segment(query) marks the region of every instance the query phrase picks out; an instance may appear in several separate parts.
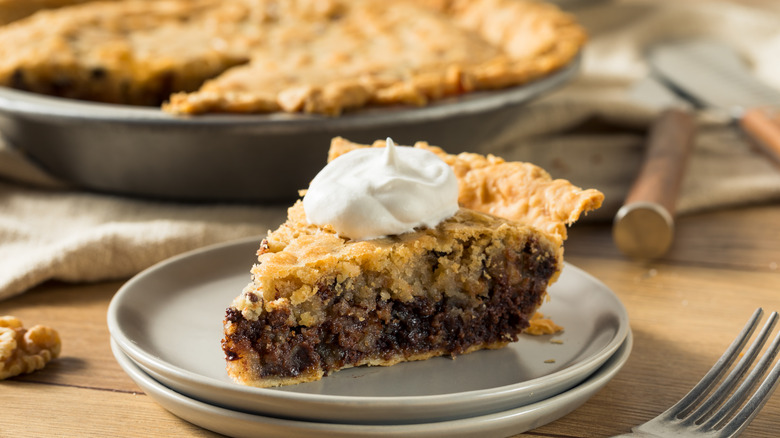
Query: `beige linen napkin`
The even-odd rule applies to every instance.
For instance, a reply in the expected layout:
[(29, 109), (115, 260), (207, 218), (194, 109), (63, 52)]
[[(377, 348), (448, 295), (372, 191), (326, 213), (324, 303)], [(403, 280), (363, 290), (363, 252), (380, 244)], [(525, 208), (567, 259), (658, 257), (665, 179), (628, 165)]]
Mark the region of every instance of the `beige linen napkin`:
[[(598, 188), (607, 194), (605, 206), (589, 219), (610, 219), (623, 199), (642, 159), (646, 129), (657, 110), (638, 105), (627, 98), (627, 90), (647, 73), (641, 50), (654, 41), (672, 37), (699, 35), (724, 39), (735, 45), (753, 65), (757, 75), (780, 89), (780, 39), (780, 14), (755, 0), (752, 7), (713, 2), (565, 2), (578, 7), (574, 11), (592, 35), (583, 59), (582, 75), (573, 83), (525, 108), (517, 119), (497, 128), (494, 136), (473, 147), (476, 152), (494, 153), (508, 159), (532, 161), (548, 169), (555, 176), (569, 179), (579, 185)], [(262, 234), (282, 222), (287, 208), (276, 206), (196, 205), (148, 201), (76, 191), (49, 177), (0, 141), (0, 299), (19, 294), (47, 280), (79, 282), (127, 278), (157, 262), (181, 252), (218, 242)], [(708, 114), (701, 114), (702, 126), (678, 204), (678, 212), (685, 214), (714, 208), (760, 202), (780, 200), (780, 171), (749, 145), (732, 126)]]
[[(137, 200), (78, 192), (35, 189), (0, 181), (0, 294), (0, 299), (12, 296), (50, 279), (72, 282), (84, 282), (128, 278), (155, 263), (185, 251), (211, 244), (251, 236), (261, 236), (284, 220), (287, 208), (216, 205), (191, 205)], [(247, 274), (252, 261), (247, 260)]]

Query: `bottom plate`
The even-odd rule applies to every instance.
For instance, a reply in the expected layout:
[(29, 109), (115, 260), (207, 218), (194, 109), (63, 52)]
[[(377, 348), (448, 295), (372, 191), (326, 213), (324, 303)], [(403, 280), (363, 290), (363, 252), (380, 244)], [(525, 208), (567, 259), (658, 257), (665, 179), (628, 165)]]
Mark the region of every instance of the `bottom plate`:
[(508, 436), (531, 430), (556, 420), (568, 414), (583, 404), (611, 380), (627, 361), (634, 343), (630, 330), (623, 343), (604, 365), (580, 384), (560, 394), (532, 404), (492, 414), (439, 422), (396, 425), (371, 425), (337, 424), (290, 420), (245, 413), (224, 408), (195, 400), (172, 390), (161, 384), (146, 374), (127, 356), (119, 348), (113, 338), (111, 342), (112, 351), (121, 367), (142, 390), (163, 407), (175, 415), (191, 423), (218, 433), (239, 438), (260, 436), (299, 437), (355, 437), (368, 435), (382, 437), (409, 435), (420, 437), (432, 437), (447, 436), (451, 437), (479, 435), (483, 438), (494, 436)]

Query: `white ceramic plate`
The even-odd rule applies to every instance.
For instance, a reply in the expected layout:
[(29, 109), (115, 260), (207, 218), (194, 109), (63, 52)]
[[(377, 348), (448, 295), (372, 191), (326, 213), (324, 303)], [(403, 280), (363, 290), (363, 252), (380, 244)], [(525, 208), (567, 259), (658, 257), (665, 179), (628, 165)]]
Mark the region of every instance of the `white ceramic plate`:
[(317, 382), (272, 389), (254, 388), (233, 383), (227, 375), (220, 341), (225, 310), (246, 284), (260, 237), (194, 251), (158, 264), (133, 278), (117, 292), (108, 310), (108, 327), (119, 348), (148, 373), (175, 391), (208, 403), (255, 414), (312, 421), (372, 424), (392, 424), (437, 421), (498, 412), (539, 401), (560, 393), (580, 383), (610, 358), (624, 340), (629, 329), (627, 314), (621, 302), (604, 284), (577, 268), (567, 264), (559, 280), (550, 290), (551, 299), (540, 310), (566, 329), (556, 339), (563, 343), (551, 343), (551, 337), (524, 336), (504, 349), (482, 351), (452, 359), (438, 358), (386, 367), (358, 367), (337, 372)]
[(421, 437), (504, 437), (534, 429), (563, 417), (583, 404), (613, 378), (626, 362), (632, 349), (633, 339), (630, 331), (621, 346), (607, 362), (580, 384), (553, 397), (528, 405), (492, 414), (438, 422), (396, 425), (339, 424), (289, 420), (244, 413), (201, 402), (169, 389), (146, 374), (118, 348), (117, 344), (112, 339), (112, 349), (120, 365), (145, 393), (170, 412), (185, 420), (204, 428), (233, 437), (273, 436), (278, 437), (384, 437), (410, 436)]

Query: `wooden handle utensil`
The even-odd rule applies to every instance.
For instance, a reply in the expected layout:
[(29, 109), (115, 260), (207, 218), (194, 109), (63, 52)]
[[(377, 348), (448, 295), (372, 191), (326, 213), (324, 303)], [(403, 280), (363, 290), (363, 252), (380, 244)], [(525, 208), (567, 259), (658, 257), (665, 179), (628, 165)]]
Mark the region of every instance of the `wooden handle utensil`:
[(763, 151), (773, 159), (776, 164), (780, 164), (780, 110), (772, 107), (761, 107), (759, 108), (750, 108), (743, 113), (739, 120), (739, 124), (743, 131), (748, 134)]
[(671, 245), (673, 239), (675, 206), (682, 180), (693, 145), (696, 128), (694, 118), (690, 112), (680, 109), (667, 109), (662, 112), (651, 127), (644, 161), (624, 203), (616, 215), (613, 226), (613, 240), (621, 252), (630, 257), (640, 259), (651, 259), (663, 256)]

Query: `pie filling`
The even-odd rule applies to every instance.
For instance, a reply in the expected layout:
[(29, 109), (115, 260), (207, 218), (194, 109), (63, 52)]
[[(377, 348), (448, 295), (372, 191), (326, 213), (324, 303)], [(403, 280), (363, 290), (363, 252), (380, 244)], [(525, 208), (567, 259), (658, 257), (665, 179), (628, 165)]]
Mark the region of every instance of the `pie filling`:
[[(465, 242), (462, 248), (449, 253), (429, 251), (423, 263), (417, 263), (412, 274), (421, 278), (434, 278), (453, 265), (482, 267), (449, 274), (454, 280), (449, 286), (460, 290), (438, 290), (433, 286), (423, 294), (406, 301), (388, 297), (388, 293), (371, 286), (385, 283), (388, 272), (364, 271), (360, 277), (341, 282), (324, 278), (316, 287), (318, 292), (305, 304), (321, 314), (318, 323), (308, 326), (298, 323), (290, 306), (264, 312), (255, 320), (247, 320), (240, 310), (232, 307), (227, 310), (223, 347), (229, 366), (232, 361), (261, 381), (265, 377), (294, 379), (299, 376), (322, 375), (347, 367), (363, 365), (390, 365), (398, 362), (444, 355), (459, 355), (482, 348), (498, 348), (516, 340), (543, 299), (549, 282), (559, 266), (554, 253), (541, 247), (534, 237), (518, 245), (496, 248)], [(442, 282), (422, 283), (434, 285)]]
[(156, 70), (148, 68), (142, 82), (136, 75), (121, 68), (110, 68), (106, 66), (94, 66), (89, 69), (79, 69), (62, 66), (45, 71), (20, 68), (14, 70), (7, 85), (16, 89), (59, 97), (93, 101), (97, 102), (143, 106), (160, 106), (170, 98), (171, 94), (178, 92), (192, 92), (201, 87), (204, 82), (221, 74), (227, 69), (245, 63), (247, 59), (223, 57), (225, 59), (197, 59), (183, 65), (179, 69), (169, 68)]

